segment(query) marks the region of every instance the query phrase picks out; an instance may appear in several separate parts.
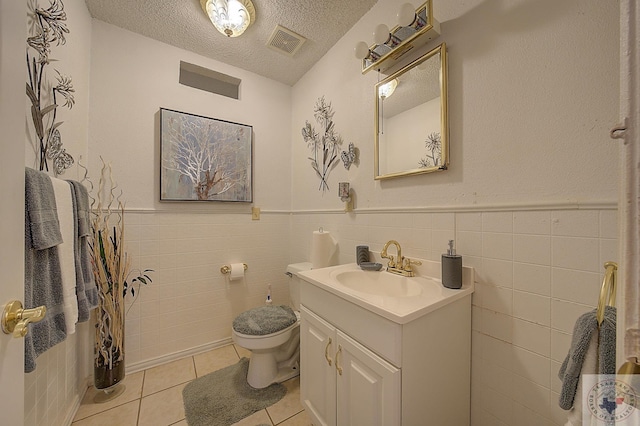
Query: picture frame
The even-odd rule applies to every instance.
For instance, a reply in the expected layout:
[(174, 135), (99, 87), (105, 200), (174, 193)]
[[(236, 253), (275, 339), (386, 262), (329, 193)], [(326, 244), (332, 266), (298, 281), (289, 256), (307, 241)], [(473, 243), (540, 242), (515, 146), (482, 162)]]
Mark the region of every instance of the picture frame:
[(205, 201), (252, 202), (253, 188), (252, 182), (253, 134), (252, 126), (168, 109), (160, 108), (160, 201)]

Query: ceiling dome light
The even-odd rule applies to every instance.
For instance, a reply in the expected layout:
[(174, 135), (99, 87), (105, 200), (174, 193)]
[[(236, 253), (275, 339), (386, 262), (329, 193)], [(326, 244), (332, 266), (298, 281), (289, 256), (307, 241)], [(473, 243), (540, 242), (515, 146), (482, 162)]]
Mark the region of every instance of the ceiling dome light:
[(255, 8), (250, 0), (200, 0), (203, 9), (217, 30), (228, 37), (236, 37), (240, 35), (252, 24), (255, 19)]

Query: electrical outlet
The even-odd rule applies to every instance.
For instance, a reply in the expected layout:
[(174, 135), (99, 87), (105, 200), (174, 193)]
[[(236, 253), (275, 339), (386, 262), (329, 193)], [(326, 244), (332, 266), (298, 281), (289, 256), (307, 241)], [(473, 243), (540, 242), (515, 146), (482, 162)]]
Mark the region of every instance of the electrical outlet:
[(260, 208), (258, 207), (252, 207), (252, 220), (260, 220)]

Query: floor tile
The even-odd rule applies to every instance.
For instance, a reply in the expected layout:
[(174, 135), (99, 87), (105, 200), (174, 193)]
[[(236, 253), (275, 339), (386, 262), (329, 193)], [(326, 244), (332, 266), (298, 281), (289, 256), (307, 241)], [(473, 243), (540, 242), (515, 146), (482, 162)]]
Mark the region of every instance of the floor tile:
[(265, 424), (268, 425), (272, 425), (272, 423), (266, 411), (267, 410), (261, 410), (238, 422), (233, 424), (232, 426), (253, 426)]
[(72, 426), (111, 426), (115, 425), (122, 426), (136, 426), (138, 418), (139, 404), (140, 406), (139, 400), (133, 401), (86, 418), (72, 423)]
[[(127, 375), (123, 383), (126, 391), (111, 401), (97, 404), (92, 401), (98, 392), (92, 387), (88, 389), (76, 414), (72, 426), (144, 426), (148, 425), (159, 426), (188, 426), (185, 419), (182, 391), (188, 382), (194, 379), (196, 375), (201, 376), (236, 363), (240, 357), (250, 357), (250, 351), (235, 345), (230, 345), (189, 357), (143, 371)], [(303, 410), (300, 400), (299, 376), (282, 383), (288, 389), (285, 397), (277, 403), (238, 422), (234, 426), (276, 425), (281, 426), (312, 426), (309, 416)]]
[(121, 385), (126, 387), (124, 392), (120, 395), (112, 400), (101, 403), (93, 403), (94, 397), (101, 392), (96, 390), (93, 386), (88, 389), (73, 420), (76, 421), (107, 410), (123, 404), (140, 398), (141, 396), (144, 373), (145, 372), (141, 371), (136, 373), (126, 375)]
[(303, 411), (281, 423), (277, 424), (279, 426), (313, 426), (311, 420), (306, 411)]
[(299, 376), (281, 383), (286, 387), (287, 391), (286, 395), (279, 401), (267, 408), (268, 413), (275, 424), (277, 424), (288, 418), (293, 416), (303, 410), (300, 400), (300, 382)]
[(188, 357), (156, 367), (151, 368), (145, 371), (143, 391), (143, 397), (151, 394), (194, 379), (196, 376), (192, 357)]
[(238, 355), (237, 355), (233, 345), (226, 346), (198, 354), (193, 357), (195, 364), (197, 376), (200, 377), (212, 372), (237, 363), (239, 359)]
[(183, 402), (182, 391), (187, 383), (183, 384), (164, 390), (142, 398), (140, 406), (140, 413), (138, 422), (138, 426), (166, 426), (171, 425), (185, 418), (184, 406)]

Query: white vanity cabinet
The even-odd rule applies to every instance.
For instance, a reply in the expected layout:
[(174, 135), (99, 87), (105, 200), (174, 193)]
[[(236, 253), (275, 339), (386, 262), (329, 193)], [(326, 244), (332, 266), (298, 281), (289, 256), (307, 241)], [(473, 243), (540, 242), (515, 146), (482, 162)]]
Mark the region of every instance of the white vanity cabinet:
[[(438, 303), (419, 315), (409, 315), (399, 319), (390, 315), (386, 317), (356, 298), (343, 293), (311, 278), (327, 272), (320, 269), (301, 274), (300, 288), (301, 306), (301, 401), (315, 426), (444, 426), (468, 426), (470, 422), (471, 307), (471, 291), (461, 292), (434, 287), (433, 291), (424, 290), (425, 297), (433, 297)], [(387, 304), (400, 302), (388, 299)], [(439, 294), (447, 296), (436, 299)]]
[(364, 425), (379, 426), (400, 424), (400, 413), (401, 377), (400, 370), (384, 360), (303, 306), (301, 312), (301, 391), (301, 399), (314, 424), (318, 426), (331, 425)]

